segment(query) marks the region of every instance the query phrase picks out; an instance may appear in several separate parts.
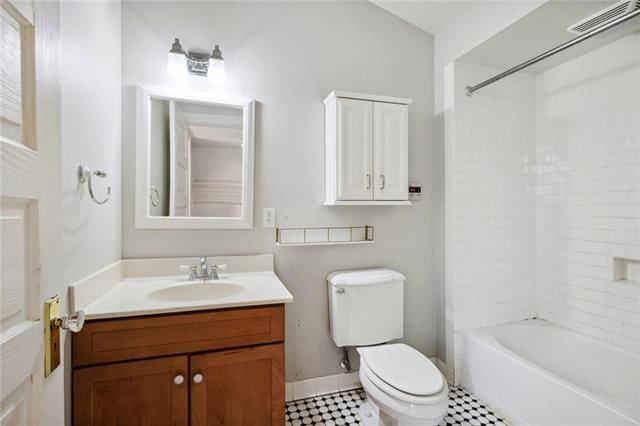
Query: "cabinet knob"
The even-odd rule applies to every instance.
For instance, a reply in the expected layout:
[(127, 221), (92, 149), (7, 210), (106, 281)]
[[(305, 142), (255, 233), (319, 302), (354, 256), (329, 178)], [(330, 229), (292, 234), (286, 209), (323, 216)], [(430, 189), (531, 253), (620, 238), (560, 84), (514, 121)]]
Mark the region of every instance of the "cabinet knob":
[(180, 374), (179, 374), (174, 377), (173, 382), (177, 385), (181, 385), (184, 381), (184, 376)]
[(386, 184), (385, 177), (382, 173), (380, 176), (381, 181), (380, 190), (384, 190)]
[(366, 182), (365, 190), (370, 190), (371, 188), (371, 175), (369, 174), (365, 174)]
[(193, 376), (193, 382), (197, 384), (203, 382), (204, 378), (202, 374), (198, 373)]

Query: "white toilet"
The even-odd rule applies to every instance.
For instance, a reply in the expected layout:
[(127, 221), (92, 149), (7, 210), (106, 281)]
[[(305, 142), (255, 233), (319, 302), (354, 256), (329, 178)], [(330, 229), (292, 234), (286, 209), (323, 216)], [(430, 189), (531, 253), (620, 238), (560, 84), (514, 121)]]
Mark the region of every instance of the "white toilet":
[(338, 347), (356, 346), (361, 356), (359, 376), (368, 399), (360, 408), (360, 417), (364, 425), (404, 426), (409, 425), (438, 425), (447, 412), (448, 400), (448, 387), (441, 373), (429, 359), (413, 348), (405, 344), (386, 344), (403, 336), (403, 289), (405, 278), (402, 274), (386, 268), (372, 269), (333, 272), (328, 277), (331, 335)]

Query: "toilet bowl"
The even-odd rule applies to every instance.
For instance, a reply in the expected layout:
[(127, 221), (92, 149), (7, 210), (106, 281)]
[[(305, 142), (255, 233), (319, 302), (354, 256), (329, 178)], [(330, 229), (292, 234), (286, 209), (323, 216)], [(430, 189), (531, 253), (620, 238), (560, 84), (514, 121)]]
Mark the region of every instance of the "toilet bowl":
[(446, 414), (448, 403), (448, 387), (439, 371), (428, 358), (406, 344), (390, 344), (357, 349), (361, 356), (359, 377), (367, 396), (367, 402), (360, 407), (360, 416), (363, 425), (368, 426), (426, 426), (439, 424)]
[(331, 336), (338, 347), (357, 347), (360, 354), (360, 380), (368, 397), (367, 402), (360, 407), (361, 422), (366, 426), (437, 426), (445, 416), (448, 406), (448, 387), (440, 372), (428, 358), (407, 344), (393, 344), (387, 343), (403, 337), (404, 283), (406, 279), (402, 273), (386, 268), (368, 269), (332, 272), (327, 276), (329, 303)]

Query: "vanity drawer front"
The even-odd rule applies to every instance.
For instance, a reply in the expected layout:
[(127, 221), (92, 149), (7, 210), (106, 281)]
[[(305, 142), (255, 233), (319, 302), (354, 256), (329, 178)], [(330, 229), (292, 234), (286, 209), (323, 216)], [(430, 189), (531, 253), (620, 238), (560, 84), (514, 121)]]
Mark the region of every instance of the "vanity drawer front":
[(176, 354), (181, 354), (284, 341), (284, 305), (226, 309), (194, 313), (161, 315), (155, 316), (105, 320), (88, 321), (80, 333), (73, 335), (73, 366), (79, 366)]

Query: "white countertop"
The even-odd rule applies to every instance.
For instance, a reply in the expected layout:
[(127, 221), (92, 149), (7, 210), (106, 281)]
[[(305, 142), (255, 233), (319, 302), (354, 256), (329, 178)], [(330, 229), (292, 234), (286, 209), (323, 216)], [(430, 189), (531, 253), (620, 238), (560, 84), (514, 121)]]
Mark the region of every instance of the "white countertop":
[[(289, 303), (294, 299), (285, 286), (273, 271), (261, 271), (220, 274), (220, 280), (202, 281), (188, 281), (184, 275), (176, 276), (125, 278), (114, 284), (106, 291), (84, 307), (87, 320), (146, 315), (237, 307)], [(181, 287), (175, 292), (184, 300), (162, 300), (157, 291), (170, 287)], [(195, 290), (210, 290), (204, 286), (218, 286), (214, 291), (221, 290), (214, 297), (206, 298), (188, 297)]]

